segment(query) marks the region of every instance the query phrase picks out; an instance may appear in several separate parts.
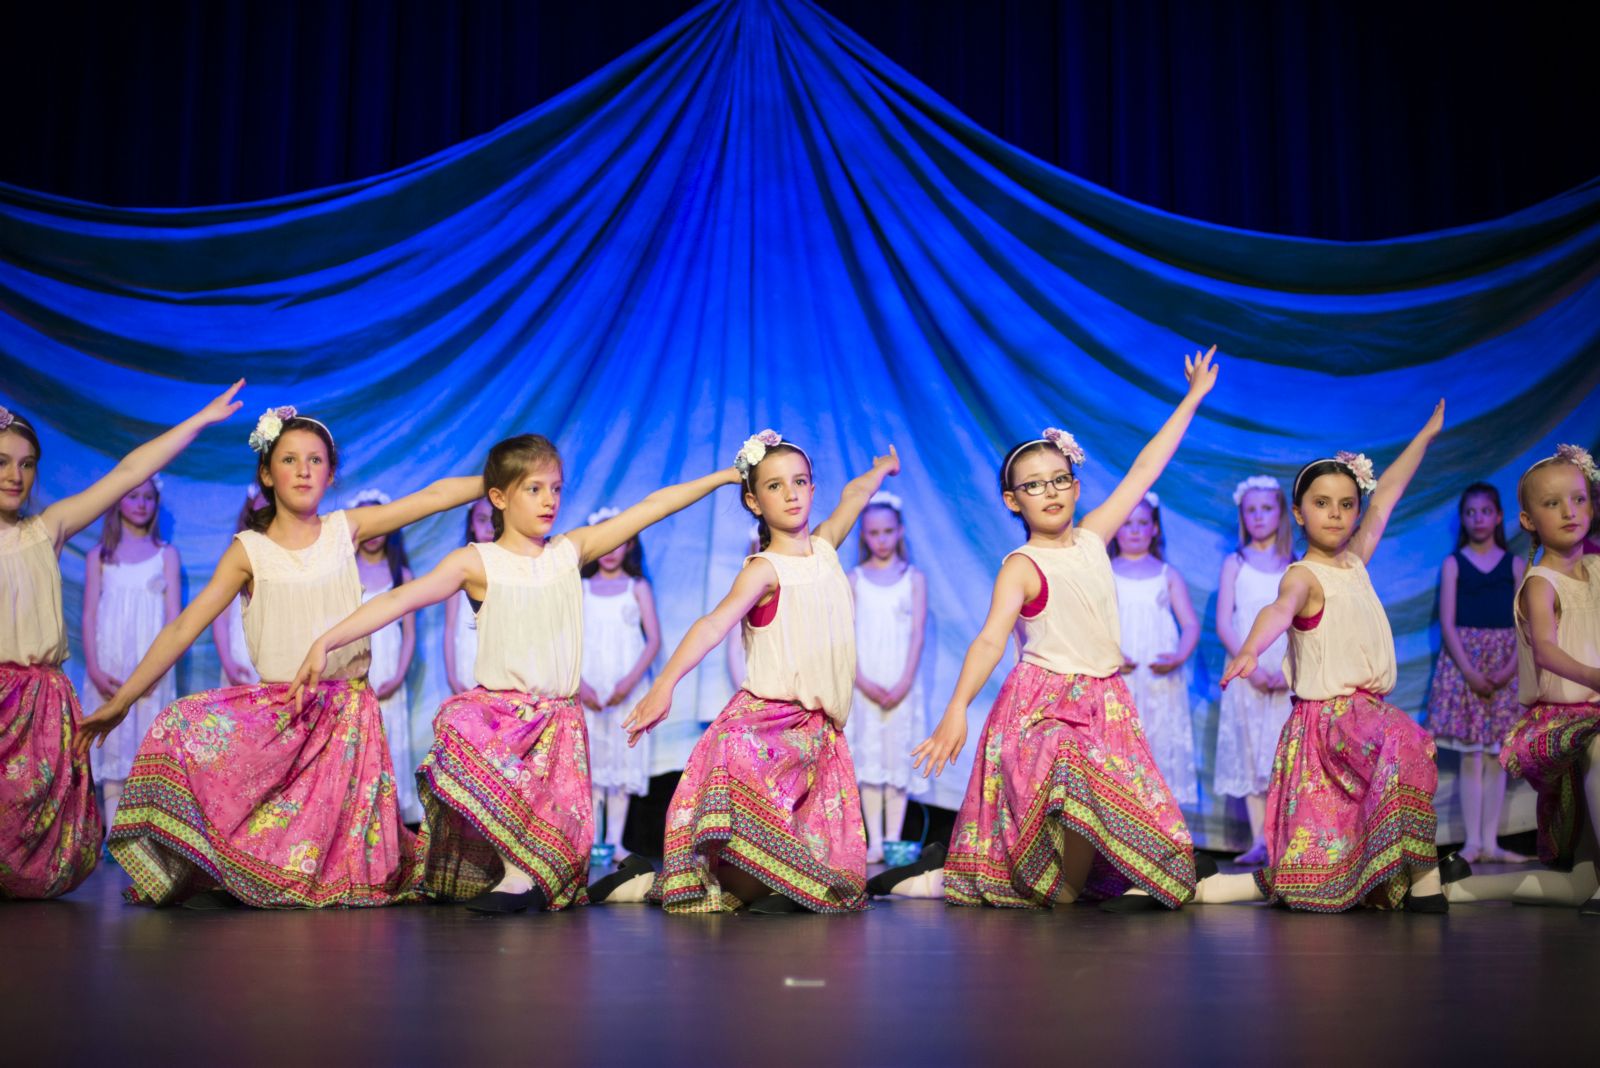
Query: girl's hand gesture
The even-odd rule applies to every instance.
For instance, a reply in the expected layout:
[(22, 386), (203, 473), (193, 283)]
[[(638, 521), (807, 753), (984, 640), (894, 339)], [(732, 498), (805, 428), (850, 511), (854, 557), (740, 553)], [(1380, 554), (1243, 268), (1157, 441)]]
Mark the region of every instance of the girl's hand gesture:
[(1444, 423), (1445, 401), (1442, 397), (1437, 403), (1428, 421), (1418, 436), (1423, 436), (1430, 441), (1442, 431)]
[(1213, 359), (1217, 347), (1213, 345), (1205, 352), (1185, 356), (1185, 373), (1188, 386), (1188, 394), (1198, 400), (1210, 392), (1216, 382), (1218, 369)]
[(605, 702), (605, 707), (610, 708), (621, 704), (637, 685), (639, 681), (639, 675), (630, 673), (618, 682), (613, 691)]
[(881, 470), (888, 476), (898, 475), (900, 470), (900, 463), (895, 446), (891, 444), (888, 454), (875, 457), (872, 466), (875, 471)]
[(214, 398), (198, 412), (196, 416), (202, 425), (214, 425), (222, 422), (242, 408), (242, 402), (234, 400), (235, 396), (245, 384), (245, 379), (241, 378), (225, 391)]
[(930, 737), (913, 749), (913, 771), (921, 769), (925, 778), (932, 774), (935, 778), (955, 759), (964, 745), (967, 733), (965, 709), (949, 708), (946, 712), (939, 725)]
[(590, 684), (585, 681), (580, 681), (579, 697), (580, 703), (585, 707), (596, 712), (601, 711), (602, 706), (597, 693)]
[(94, 714), (81, 722), (73, 745), (74, 752), (81, 756), (87, 754), (92, 745), (96, 747), (102, 746), (106, 736), (121, 723), (128, 713), (130, 705), (119, 702), (113, 698), (102, 704)]
[(1221, 687), (1225, 689), (1231, 680), (1238, 678), (1248, 677), (1257, 670), (1258, 665), (1256, 654), (1241, 650), (1228, 664), (1221, 682)]
[(631, 749), (636, 745), (640, 737), (666, 718), (671, 709), (671, 688), (663, 689), (658, 680), (635, 707), (621, 726), (629, 735), (628, 744)]
[(289, 697), (295, 700), (295, 714), (297, 718), (303, 711), (306, 690), (314, 691), (320, 682), (322, 673), (326, 668), (327, 651), (325, 643), (320, 637), (312, 645), (290, 685)]

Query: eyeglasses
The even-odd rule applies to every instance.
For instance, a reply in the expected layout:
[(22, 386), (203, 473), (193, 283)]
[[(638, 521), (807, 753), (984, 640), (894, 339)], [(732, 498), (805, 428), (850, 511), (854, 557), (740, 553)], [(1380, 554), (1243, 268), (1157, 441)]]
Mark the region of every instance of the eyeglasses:
[(1060, 474), (1049, 480), (1032, 480), (1013, 487), (1014, 492), (1019, 492), (1036, 497), (1044, 494), (1047, 487), (1053, 487), (1058, 493), (1064, 493), (1074, 485), (1076, 481), (1075, 476), (1068, 474)]

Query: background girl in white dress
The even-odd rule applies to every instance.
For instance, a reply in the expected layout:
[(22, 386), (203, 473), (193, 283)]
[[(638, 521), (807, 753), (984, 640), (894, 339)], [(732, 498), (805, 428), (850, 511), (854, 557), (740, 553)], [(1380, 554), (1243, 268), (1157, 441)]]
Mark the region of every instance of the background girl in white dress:
[[(585, 708), (588, 729), (592, 800), (596, 840), (615, 846), (617, 860), (627, 855), (620, 844), (631, 796), (643, 796), (649, 792), (649, 738), (630, 748), (621, 723), (641, 695), (660, 645), (660, 631), (651, 586), (644, 576), (643, 549), (637, 536), (583, 568), (583, 656), (580, 698)], [(587, 517), (591, 527), (621, 513), (616, 508), (603, 508)]]
[[(83, 640), (87, 676), (102, 702), (114, 694), (161, 630), (181, 609), (180, 561), (176, 548), (163, 542), (157, 530), (161, 496), (161, 477), (156, 474), (123, 496), (103, 517), (100, 545), (89, 553), (86, 561), (83, 614)], [(170, 670), (130, 709), (128, 726), (90, 754), (93, 774), (100, 787), (105, 820), (111, 822), (140, 742), (157, 716), (177, 696), (174, 675)]]
[[(444, 652), (446, 679), (452, 694), (462, 693), (476, 686), (475, 667), (478, 647), (476, 611), (464, 589), (446, 601)], [(493, 507), (486, 496), (473, 503), (467, 511), (464, 545), (494, 541)]]
[[(247, 641), (244, 634), (242, 610), (245, 598), (242, 594), (233, 600), (219, 617), (212, 623), (211, 631), (220, 662), (220, 687), (251, 685), (261, 680), (251, 661)], [(257, 484), (251, 483), (247, 488), (245, 500), (239, 512), (235, 534), (249, 529), (249, 520), (253, 513), (265, 506), (266, 502)]]
[[(1293, 706), (1283, 671), (1288, 639), (1286, 634), (1276, 639), (1260, 657), (1258, 667), (1245, 679), (1223, 690), (1220, 706), (1214, 780), (1217, 795), (1244, 798), (1253, 840), (1249, 850), (1235, 859), (1239, 863), (1258, 867), (1267, 861), (1264, 831), (1267, 792), (1279, 736)], [(1238, 510), (1238, 547), (1223, 563), (1218, 589), (1217, 632), (1230, 658), (1236, 655), (1259, 611), (1276, 600), (1279, 583), (1294, 557), (1292, 520), (1280, 484), (1272, 477), (1258, 474), (1239, 483), (1233, 496)]]
[(1188, 672), (1184, 666), (1198, 643), (1200, 629), (1184, 577), (1164, 560), (1159, 498), (1151, 491), (1137, 504), (1119, 529), (1109, 549), (1117, 593), (1125, 676), (1149, 747), (1171, 791), (1181, 805), (1194, 806), (1199, 802), (1194, 758)]
[(924, 699), (918, 676), (926, 623), (926, 577), (908, 562), (900, 498), (882, 491), (872, 497), (858, 524), (858, 565), (849, 573), (854, 593), (857, 643), (856, 688), (846, 734), (855, 765), (866, 820), (868, 864), (882, 861), (884, 838), (900, 838), (909, 794), (927, 790), (927, 778), (912, 775), (911, 749), (926, 732)]
[[(406, 679), (415, 650), (415, 613), (407, 613), (400, 619), (371, 634), (369, 679), (378, 700), (395, 774), (396, 794), (403, 823), (419, 824), (424, 816), (414, 780), (417, 763), (412, 757), (409, 696)], [(362, 603), (411, 580), (412, 574), (400, 530), (361, 541), (356, 552), (357, 567), (362, 589)], [(346, 507), (390, 504), (390, 497), (379, 489), (362, 489)]]

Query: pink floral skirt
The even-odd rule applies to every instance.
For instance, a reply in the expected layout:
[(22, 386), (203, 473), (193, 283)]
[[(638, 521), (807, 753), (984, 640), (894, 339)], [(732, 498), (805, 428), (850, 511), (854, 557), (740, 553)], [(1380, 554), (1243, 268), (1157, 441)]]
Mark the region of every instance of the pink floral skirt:
[[(1485, 699), (1469, 687), (1459, 667), (1448, 651), (1441, 649), (1429, 693), (1426, 726), (1444, 748), (1495, 748), (1523, 713), (1517, 701), (1515, 678)], [(1471, 664), (1485, 674), (1500, 670), (1514, 663), (1516, 655), (1515, 629), (1464, 628), (1458, 628), (1458, 635)]]
[(72, 891), (95, 869), (105, 828), (96, 802), (88, 757), (74, 757), (71, 748), (81, 714), (71, 683), (57, 666), (0, 664), (0, 898), (52, 898)]
[(1098, 678), (1057, 674), (1033, 664), (1019, 663), (1008, 676), (984, 725), (967, 791), (956, 821), (944, 871), (945, 898), (952, 905), (1051, 908), (1062, 881), (1061, 860), (1066, 830), (1081, 834), (1098, 853), (1080, 896), (1087, 900), (1116, 897), (1135, 885), (1172, 909), (1194, 896), (1195, 872), (1192, 840), (1177, 803), (1151, 753), (1123, 677)]
[[(1600, 732), (1600, 703), (1578, 704), (1543, 704), (1530, 707), (1505, 737), (1499, 760), (1510, 775), (1525, 778), (1537, 793), (1537, 839), (1540, 859), (1550, 865), (1570, 869), (1583, 827), (1584, 798), (1580, 759), (1594, 736)], [(1598, 814), (1588, 813), (1591, 820)]]
[(708, 728), (692, 752), (668, 810), (664, 865), (650, 895), (670, 912), (718, 912), (735, 906), (723, 896), (716, 872), (718, 864), (732, 865), (809, 910), (825, 914), (865, 910), (865, 831), (853, 763), (843, 734), (825, 714), (790, 703), (764, 700), (740, 690)]
[(593, 835), (587, 731), (581, 707), (575, 698), (554, 698), (479, 687), (447, 699), (435, 719), (435, 741), (416, 775), (431, 834), (425, 881), (429, 891), (450, 899), (468, 899), (494, 886), (504, 875), (501, 853), (536, 881), (553, 910), (587, 902), (585, 891)]
[(265, 908), (389, 905), (420, 896), (423, 845), (400, 821), (392, 766), (378, 703), (364, 679), (321, 682), (298, 715), (285, 683), (262, 683), (203, 692), (177, 700), (159, 716), (139, 748), (116, 813), (110, 844), (113, 856), (134, 881), (126, 896), (135, 904), (174, 904), (197, 892), (221, 887), (248, 905)]
[(1432, 737), (1403, 712), (1366, 691), (1325, 701), (1296, 700), (1278, 746), (1267, 802), (1265, 837), (1270, 864), (1255, 876), (1266, 898), (1308, 911), (1342, 912), (1360, 905), (1376, 892), (1376, 904), (1391, 908), (1401, 903), (1411, 884), (1408, 870), (1436, 867), (1436, 816), (1432, 801), (1438, 780)]

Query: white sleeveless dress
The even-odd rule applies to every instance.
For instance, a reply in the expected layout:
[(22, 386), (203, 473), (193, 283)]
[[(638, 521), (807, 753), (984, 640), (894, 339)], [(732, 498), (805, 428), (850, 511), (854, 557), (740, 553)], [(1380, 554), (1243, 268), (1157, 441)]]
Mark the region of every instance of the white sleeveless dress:
[[(888, 713), (858, 690), (853, 693), (852, 712), (845, 731), (860, 784), (891, 786), (918, 795), (928, 790), (928, 779), (912, 773), (911, 749), (926, 736), (924, 697), (919, 673), (904, 700)], [(907, 566), (897, 581), (887, 586), (874, 583), (859, 567), (854, 569), (857, 671), (864, 677), (886, 687), (896, 683), (903, 672), (912, 637), (914, 604), (913, 591), (913, 568)]]
[[(243, 606), (246, 600), (245, 595), (241, 594), (232, 600), (224, 611), (223, 622), (228, 634), (231, 655), (236, 664), (244, 668), (248, 683), (260, 682), (260, 677), (254, 667), (249, 651), (243, 623)], [(226, 688), (236, 684), (219, 664), (219, 687)]]
[(1131, 578), (1114, 571), (1123, 654), (1139, 666), (1124, 677), (1131, 693), (1150, 749), (1175, 798), (1182, 804), (1195, 805), (1198, 800), (1189, 691), (1190, 665), (1160, 676), (1150, 669), (1150, 661), (1159, 653), (1177, 651), (1180, 632), (1172, 612), (1166, 564), (1154, 577)]
[(469, 596), (464, 590), (457, 593), (458, 603), (453, 634), (447, 634), (445, 640), (453, 643), (456, 679), (469, 689), (476, 685), (476, 664), (478, 644), (478, 621)]
[[(394, 769), (397, 798), (403, 823), (420, 823), (424, 815), (417, 792), (415, 774), (417, 763), (412, 756), (409, 697), (407, 684), (403, 681), (390, 697), (378, 701)], [(403, 623), (397, 620), (370, 635), (369, 681), (375, 684), (392, 679), (398, 666), (403, 644)], [(363, 604), (394, 587), (386, 571), (382, 585), (371, 588), (363, 587), (361, 599)]]
[[(583, 675), (601, 702), (605, 702), (618, 682), (636, 664), (645, 647), (640, 611), (633, 580), (621, 594), (607, 596), (594, 594), (590, 580), (583, 580)], [(631, 750), (621, 724), (649, 686), (649, 671), (620, 703), (597, 712), (586, 708), (592, 785), (597, 788), (620, 789), (638, 797), (648, 793), (649, 767), (649, 734), (645, 734)]]
[[(146, 560), (129, 564), (102, 563), (96, 637), (99, 665), (106, 674), (124, 680), (131, 674), (164, 625), (165, 586), (164, 548)], [(104, 745), (91, 750), (93, 774), (100, 780), (122, 781), (128, 777), (137, 748), (157, 716), (176, 699), (174, 673), (168, 670), (145, 696), (134, 702), (121, 726), (107, 736)]]
[[(1268, 792), (1277, 743), (1293, 706), (1289, 690), (1261, 691), (1246, 679), (1239, 679), (1222, 691), (1215, 761), (1215, 792), (1221, 796), (1242, 797)], [(1260, 611), (1277, 598), (1279, 585), (1286, 569), (1273, 573), (1263, 572), (1240, 560), (1236, 571), (1232, 623), (1241, 640), (1246, 636)], [(1286, 655), (1289, 640), (1287, 632), (1274, 641), (1258, 658), (1259, 665), (1278, 671)]]

